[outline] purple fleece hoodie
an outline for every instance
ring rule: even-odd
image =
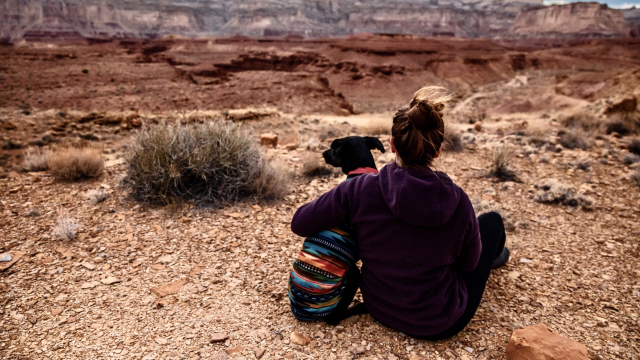
[[[382,168],[379,175],[367,174],[342,183],[317,199],[299,208],[293,218],[291,226],[293,232],[304,237],[348,221],[357,229],[362,263],[362,280],[361,289],[366,307],[373,316],[384,324],[411,335],[426,336],[439,333],[447,329],[458,320],[466,306],[467,289],[459,274],[474,270],[480,257],[481,247],[478,222],[468,196],[446,174],[429,170],[410,170],[391,164]]]

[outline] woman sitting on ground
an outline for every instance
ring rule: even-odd
[[[362,264],[360,286],[364,303],[349,308],[344,317],[368,311],[379,322],[413,337],[431,340],[448,338],[460,332],[472,319],[480,303],[491,269],[506,264],[510,253],[504,246],[506,237],[502,219],[498,213],[487,213],[477,218],[467,194],[445,174],[432,168],[434,160],[440,155],[444,138],[444,125],[442,111],[449,96],[445,88],[425,87],[418,91],[409,105],[400,109],[393,118],[391,151],[396,154],[395,162],[382,168],[378,175],[367,174],[342,183],[332,190],[298,209],[292,221],[291,228],[297,235],[305,237],[343,223],[349,223],[356,229]],[[346,307],[354,299],[344,297],[340,302]]]

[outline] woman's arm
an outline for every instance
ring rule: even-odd
[[[469,272],[475,269],[479,261],[482,249],[482,245],[480,236],[478,219],[475,216],[472,209],[471,214],[472,218],[468,229],[465,235],[461,251],[455,262],[455,268],[460,272]]]
[[[291,223],[291,230],[296,234],[300,236],[305,237],[312,235],[320,231],[334,227],[342,223],[350,221],[350,212],[354,207],[354,202],[357,197],[357,193],[363,182],[365,176],[361,176],[357,178],[343,182],[317,199],[300,207],[295,213]]]

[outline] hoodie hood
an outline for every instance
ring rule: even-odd
[[[393,163],[382,168],[378,176],[383,198],[392,212],[399,218],[415,226],[440,226],[448,222],[454,213],[460,201],[461,190],[445,173],[428,170],[417,170],[400,168],[397,164]]]

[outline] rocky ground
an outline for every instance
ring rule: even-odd
[[[553,73],[543,72],[484,86],[458,100],[448,115],[453,129],[461,135],[464,151],[446,153],[436,164],[469,194],[479,211],[500,210],[509,225],[507,244],[513,252],[508,265],[492,272],[482,304],[471,324],[453,339],[435,342],[416,340],[381,325],[366,314],[346,320],[337,327],[296,321],[291,315],[286,294],[288,270],[303,241],[289,231],[290,220],[297,207],[332,188],[345,178],[340,174],[311,178],[301,175],[300,167],[310,153],[316,157],[334,138],[350,134],[372,134],[368,118],[389,122],[389,113],[352,116],[291,114],[276,110],[198,111],[124,111],[94,113],[55,106],[20,108],[8,103],[0,112],[4,158],[0,179],[0,253],[10,252],[20,260],[0,273],[0,357],[10,359],[168,359],[172,358],[253,359],[502,359],[513,329],[543,323],[553,331],[586,345],[592,359],[634,359],[640,357],[640,272],[637,266],[640,255],[640,189],[628,177],[637,164],[624,164],[630,138],[599,134],[586,151],[559,146],[560,117],[571,106],[581,106],[595,113],[608,105],[606,98],[593,103],[561,96],[563,106],[549,107],[535,93],[554,93]],[[276,132],[280,146],[265,150],[265,156],[284,162],[294,173],[291,192],[279,201],[265,203],[247,200],[219,209],[198,208],[186,203],[183,207],[154,207],[134,202],[120,185],[127,168],[123,158],[133,130],[146,123],[202,121],[223,115],[241,122],[257,139],[262,132]],[[22,172],[20,166],[25,149],[54,147],[67,143],[98,146],[105,156],[105,173],[98,179],[72,183],[54,181],[48,172]],[[573,188],[575,192],[592,199],[592,204],[579,207],[539,203],[541,188],[550,177]],[[501,182],[487,176],[493,151],[505,142],[514,153],[509,163],[518,180]],[[66,213],[80,225],[75,241],[61,241],[52,234],[60,215]],[[509,93],[518,101],[531,100],[529,111],[517,106],[491,113]],[[94,203],[87,196],[94,189],[106,192],[106,201]],[[380,167],[394,157],[374,152]],[[482,125],[468,123],[482,114]],[[523,131],[521,120],[529,121],[529,130]],[[377,135],[388,145],[389,136]],[[105,96],[105,104],[118,99]],[[544,130],[529,133],[536,126]]]

